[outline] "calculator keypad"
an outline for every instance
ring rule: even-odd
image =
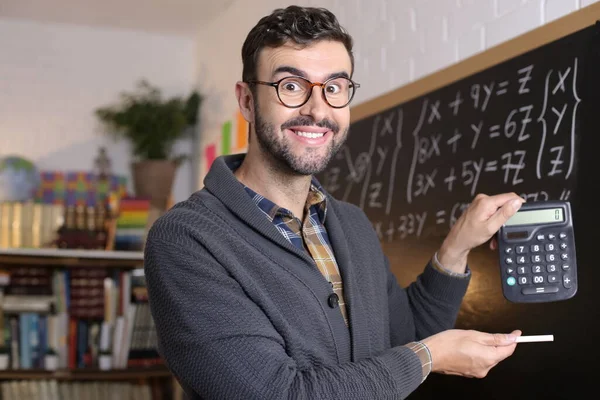
[[[570,275],[569,254],[570,249],[567,241],[567,234],[563,232],[549,232],[544,234],[537,234],[531,244],[520,244],[505,248],[504,267],[506,274],[506,283],[510,286],[516,286],[521,287],[521,292],[525,295],[545,293],[555,293],[563,288],[568,289],[572,287],[573,283]]]

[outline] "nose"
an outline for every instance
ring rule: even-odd
[[[316,121],[321,121],[326,118],[330,108],[323,97],[322,87],[317,85],[311,88],[312,93],[307,103],[300,107],[300,114],[310,116]]]

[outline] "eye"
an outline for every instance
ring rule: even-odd
[[[329,94],[338,94],[342,89],[340,85],[336,83],[331,83],[326,86],[326,92]]]
[[[328,82],[325,89],[327,95],[337,95],[347,93],[350,89],[351,82],[347,78],[339,77],[341,78],[334,79]]]
[[[284,80],[280,83],[280,90],[285,92],[288,93],[294,93],[301,92],[305,90],[306,83],[298,79],[293,78],[289,78]]]

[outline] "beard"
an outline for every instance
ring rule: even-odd
[[[301,116],[290,119],[280,126],[281,131],[293,126],[315,126],[328,129],[333,132],[334,136],[327,148],[325,154],[321,154],[323,150],[322,148],[313,148],[309,147],[304,150],[303,154],[297,155],[293,153],[292,147],[289,138],[285,137],[279,139],[274,125],[263,119],[256,104],[255,109],[255,130],[259,146],[264,153],[270,156],[277,166],[289,173],[305,176],[317,174],[325,170],[329,162],[341,148],[347,137],[348,128],[347,126],[341,134],[339,125],[332,121],[325,119],[316,123],[313,118],[306,116]]]

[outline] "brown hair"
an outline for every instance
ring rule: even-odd
[[[324,8],[289,6],[285,8],[275,9],[271,14],[262,18],[249,33],[242,47],[242,57],[243,67],[242,80],[246,82],[256,79],[256,69],[259,53],[265,47],[279,47],[289,41],[299,45],[308,45],[316,41],[327,40],[339,41],[346,47],[354,70],[354,57],[352,51],[353,39],[340,24],[333,13]]]

